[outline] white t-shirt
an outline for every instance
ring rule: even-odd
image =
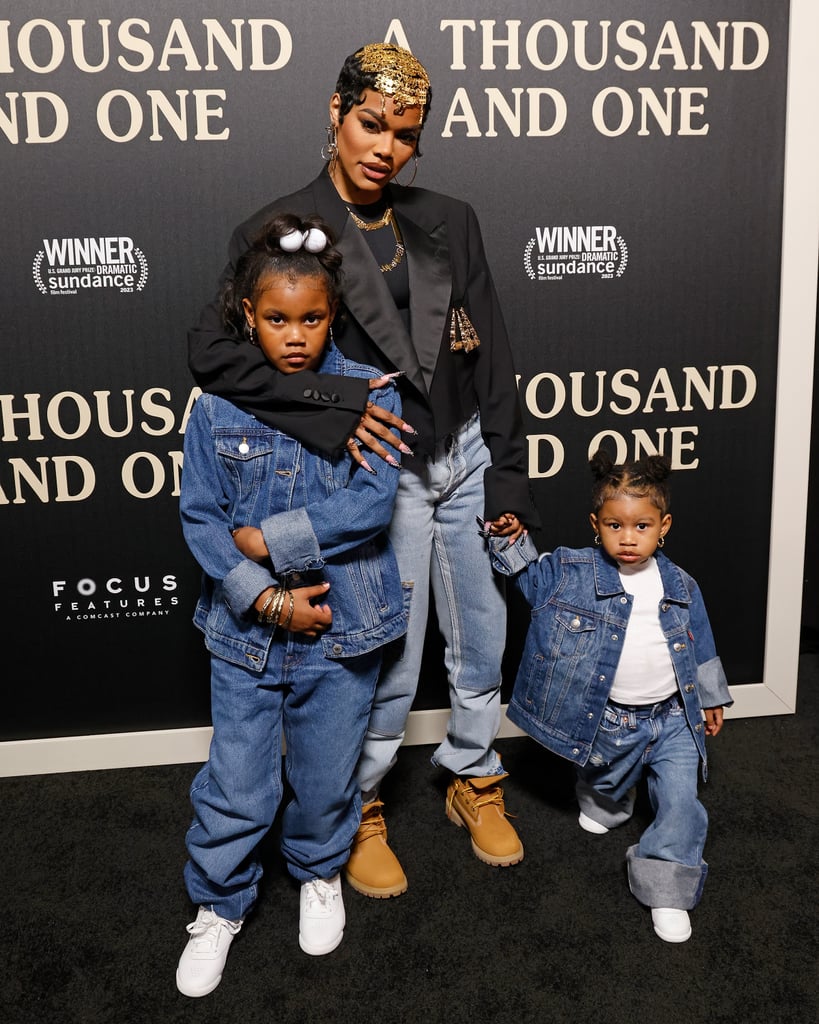
[[[677,691],[676,677],[659,618],[659,605],[663,595],[663,587],[656,559],[652,557],[641,565],[620,567],[619,572],[622,584],[627,593],[633,596],[633,604],[621,655],[609,699],[622,704],[651,704],[665,699]]]

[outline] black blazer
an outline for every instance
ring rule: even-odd
[[[430,454],[436,445],[479,410],[482,432],[492,455],[492,465],[485,475],[485,516],[492,519],[509,510],[531,524],[535,518],[530,499],[518,396],[508,338],[486,258],[477,218],[469,204],[428,190],[389,185],[389,192],[407,252],[410,293],[411,338],[368,246],[324,169],[314,181],[293,194],[272,201],[234,230],[229,247],[229,260],[219,284],[232,274],[236,262],[276,211],[319,215],[331,226],[344,259],[344,295],[333,329],[337,346],[349,357],[386,371],[401,370],[406,374],[399,381],[405,419],[419,432],[410,442],[417,455]],[[310,446],[329,451],[339,449],[354,430],[367,401],[367,382],[353,377],[329,377],[305,371],[291,375],[277,374],[258,348],[229,334],[222,322],[218,296],[203,310],[198,324],[189,333],[189,367],[201,389],[222,395],[274,427],[285,430]],[[451,310],[463,306],[481,342],[470,352],[452,350],[450,335]],[[431,379],[424,379],[417,353],[434,369]]]

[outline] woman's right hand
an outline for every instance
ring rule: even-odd
[[[414,428],[399,417],[370,400],[361,418],[355,432],[347,441],[347,447],[354,461],[368,471],[373,472],[360,448],[365,448],[392,465],[397,466],[398,462],[385,447],[385,443],[407,455],[411,455],[412,451],[400,438],[401,433],[417,434]],[[376,390],[395,380],[400,375],[397,371],[369,381],[369,390]]]

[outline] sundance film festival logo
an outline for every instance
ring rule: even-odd
[[[524,252],[524,267],[530,279],[540,281],[558,281],[567,277],[588,276],[609,279],[623,276],[628,262],[628,249],[624,240],[612,225],[594,225],[590,226],[565,226],[537,227],[535,236],[527,242]]]
[[[111,289],[124,293],[143,291],[148,277],[148,263],[143,253],[131,237],[117,236],[43,239],[43,248],[36,253],[32,267],[33,279],[39,291],[45,295],[75,295],[81,292],[103,289]]]

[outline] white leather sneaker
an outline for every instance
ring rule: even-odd
[[[688,911],[672,908],[652,908],[652,920],[655,932],[664,941],[676,943],[687,941],[692,933]]]
[[[243,920],[232,921],[222,918],[204,906],[200,906],[196,920],[187,926],[190,937],[179,961],[176,974],[177,989],[183,994],[190,997],[202,997],[213,991],[220,983],[231,942],[242,926]]]
[[[590,833],[601,835],[610,831],[610,829],[592,819],[581,811],[578,818],[578,823],[582,829]]]
[[[328,954],[336,948],[341,942],[346,919],[342,896],[340,873],[329,879],[315,879],[302,883],[300,893],[299,945],[305,953],[315,956]]]

